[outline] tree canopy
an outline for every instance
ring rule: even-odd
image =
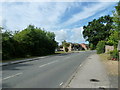
[[[57,42],[55,40],[55,34],[51,32],[46,32],[46,31],[36,27],[33,25],[29,25],[27,28],[19,32],[14,33],[13,35],[9,32],[7,31],[3,33],[2,32],[3,37],[2,39],[3,47],[2,45],[3,49],[3,59],[9,59],[19,57],[35,56],[48,55],[46,54],[51,54],[55,52],[55,48],[57,47]]]
[[[114,22],[112,26],[113,26],[113,30],[111,34],[108,39],[107,44],[112,45],[116,46],[114,47],[117,48],[118,40],[120,40],[120,0],[117,5],[116,7],[115,5],[115,11],[113,13],[113,22]]]
[[[107,16],[103,16],[98,19],[94,19],[94,20],[88,23],[88,25],[83,27],[84,31],[83,32],[83,37],[87,40],[85,41],[89,41],[89,43],[94,45],[94,48],[96,46],[99,41],[104,40],[106,41],[110,35],[112,33],[110,32],[112,29],[112,22],[113,24],[112,16],[111,18],[108,14]]]
[[[62,46],[66,47],[65,48],[69,47],[70,43],[68,43],[64,40],[63,42],[62,40]]]

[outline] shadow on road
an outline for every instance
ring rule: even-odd
[[[21,70],[17,67],[28,66],[32,66],[34,64],[28,64],[20,63],[18,64],[13,64],[6,66],[2,66],[2,70],[4,71],[5,70]]]

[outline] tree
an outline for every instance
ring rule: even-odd
[[[83,36],[86,40],[87,42],[88,40],[91,45],[92,43],[95,48],[97,44],[97,43],[102,40],[105,40],[106,41],[111,33],[110,32],[111,28],[112,30],[112,25],[113,21],[112,20],[112,16],[111,18],[108,14],[107,16],[103,16],[96,20],[95,18],[93,21],[92,21],[88,23],[88,25],[83,27],[84,31],[83,32]]]
[[[55,48],[56,48],[58,44],[55,40],[55,34],[51,32],[46,32],[46,31],[36,27],[33,25],[29,25],[26,29],[22,30],[23,31],[13,33],[6,31],[2,33],[3,37],[2,39],[3,47],[3,59],[9,59],[21,57],[36,56],[40,56],[44,55],[51,54],[55,53]]]
[[[107,43],[106,41],[107,44],[112,46],[113,44],[115,48],[117,48],[118,42],[118,40],[120,40],[119,32],[116,30],[114,31],[113,32],[109,37]]]
[[[68,48],[70,44],[71,43],[68,43],[64,40],[62,43],[63,48],[64,46],[65,52],[68,52]]]
[[[114,26],[113,25],[114,29],[120,32],[120,0],[117,5],[116,7],[115,5],[115,11],[113,13],[113,20],[114,24],[113,22]]]
[[[62,43],[62,46],[66,47],[65,48],[69,47],[70,44],[68,43],[64,40]]]
[[[41,30],[42,29],[36,27],[32,25],[29,25],[26,29],[14,35],[14,39],[17,41],[22,43],[26,49],[25,50],[27,51],[25,51],[27,55],[36,56],[44,55],[49,54],[51,54],[55,52],[55,48],[57,47],[57,42],[55,40],[55,34],[50,32],[45,32],[47,31]]]
[[[115,48],[117,48],[118,42],[119,39],[120,41],[120,0],[117,5],[116,7],[115,5],[115,9],[116,9],[113,13],[113,26],[112,24],[113,28],[113,31],[110,32],[112,32],[108,39],[107,44],[112,45],[114,45]]]
[[[97,54],[100,54],[105,52],[105,41],[99,41],[96,48],[97,52]]]
[[[5,59],[9,59],[14,56],[15,50],[13,43],[14,44],[13,34],[12,36],[11,32],[7,31],[6,30],[3,34],[2,32],[2,58]]]

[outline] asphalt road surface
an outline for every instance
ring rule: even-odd
[[[89,55],[96,53],[93,51],[83,51],[85,52],[73,53],[65,54],[61,54],[53,56],[49,56],[38,60],[32,61],[16,64],[5,66],[2,67],[2,88],[60,88],[70,77],[75,71],[78,66],[83,63],[83,62]]]

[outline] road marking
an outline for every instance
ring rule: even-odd
[[[44,64],[38,67],[43,67],[50,64],[57,62],[59,61],[54,61],[46,64]]]
[[[3,80],[4,80],[17,76],[22,74],[24,73],[17,73],[17,74],[10,76],[7,77],[2,79]]]
[[[61,82],[59,86],[63,85],[63,81],[62,84]]]

